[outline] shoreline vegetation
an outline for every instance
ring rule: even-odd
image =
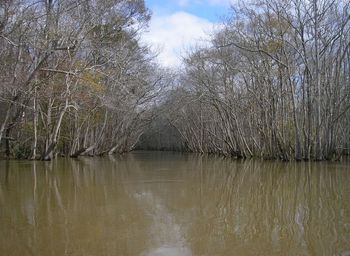
[[[146,32],[151,13],[143,0],[91,0],[39,1],[11,0],[0,2],[0,150],[7,158],[51,160],[57,156],[78,157],[84,155],[96,156],[128,152],[134,149],[170,149],[222,155],[242,159],[256,158],[288,160],[339,160],[350,153],[350,2],[343,0],[254,0],[250,3],[237,5],[228,10],[230,16],[211,35],[210,41],[191,50],[183,60],[183,68],[176,70],[165,69],[156,63],[156,54],[139,39]]]

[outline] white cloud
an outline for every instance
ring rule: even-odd
[[[230,6],[230,4],[233,4],[238,2],[241,0],[190,0],[176,0],[177,4],[180,6],[186,6],[190,4],[191,3],[204,5],[221,6]]]
[[[178,12],[165,16],[159,16],[157,15],[153,16],[149,26],[149,31],[144,35],[143,39],[147,44],[151,44],[155,49],[159,49],[160,53],[157,60],[164,66],[169,67],[178,67],[181,63],[181,56],[185,55],[185,50],[194,45],[203,43],[204,40],[208,39],[208,32],[212,30],[215,24],[212,23],[207,20],[185,12]]]

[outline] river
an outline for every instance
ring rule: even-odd
[[[281,255],[329,255],[350,256],[350,162],[309,162],[239,161],[220,157],[168,152],[140,152],[102,158],[59,159],[49,162],[23,161],[0,161],[0,255],[107,255],[140,256],[185,256],[258,255],[262,256]]]

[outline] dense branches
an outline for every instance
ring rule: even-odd
[[[252,4],[235,10],[233,17],[214,35],[210,46],[198,49],[188,56],[186,64],[185,78],[183,82],[185,93],[181,91],[177,92],[178,98],[183,93],[187,102],[173,119],[173,123],[182,134],[190,149],[199,152],[216,152],[239,157],[262,156],[266,158],[293,159],[333,159],[349,152],[350,130],[350,85],[350,10],[348,1],[289,0],[285,1],[269,0],[260,0]]]
[[[165,84],[172,83],[172,77],[155,66],[148,48],[140,44],[139,38],[151,17],[142,0],[122,0],[36,1],[10,0],[0,2],[0,140],[7,156],[31,158],[52,159],[57,153],[77,157],[81,155],[109,154],[131,150],[148,127],[160,132],[147,132],[149,138],[167,138],[167,131],[172,134],[166,143],[158,141],[157,145],[152,145],[152,139],[142,139],[144,148],[186,148],[191,151],[225,154],[240,158],[259,157],[291,160],[311,159],[315,160],[336,159],[350,151],[350,4],[343,0],[258,0],[234,10],[231,18],[213,34],[210,44],[195,50],[184,60],[185,68],[179,77],[180,85],[170,91],[166,99],[158,97]],[[182,136],[182,141],[177,140],[177,136]]]
[[[128,151],[132,148],[150,117],[151,103],[159,92],[162,85],[162,75],[156,72],[149,50],[139,44],[139,35],[146,26],[150,16],[143,0],[112,0],[98,1],[92,0],[68,1],[32,1],[12,0],[0,2],[0,96],[0,142],[5,145],[7,155],[17,157],[51,159],[57,154],[76,156],[83,154],[96,154]]]

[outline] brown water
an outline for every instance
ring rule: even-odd
[[[0,161],[0,255],[133,255],[140,256],[249,255],[350,255],[350,163],[289,163],[250,161],[240,162],[220,158],[176,153],[136,152],[120,157],[103,158],[59,159],[52,162]]]

